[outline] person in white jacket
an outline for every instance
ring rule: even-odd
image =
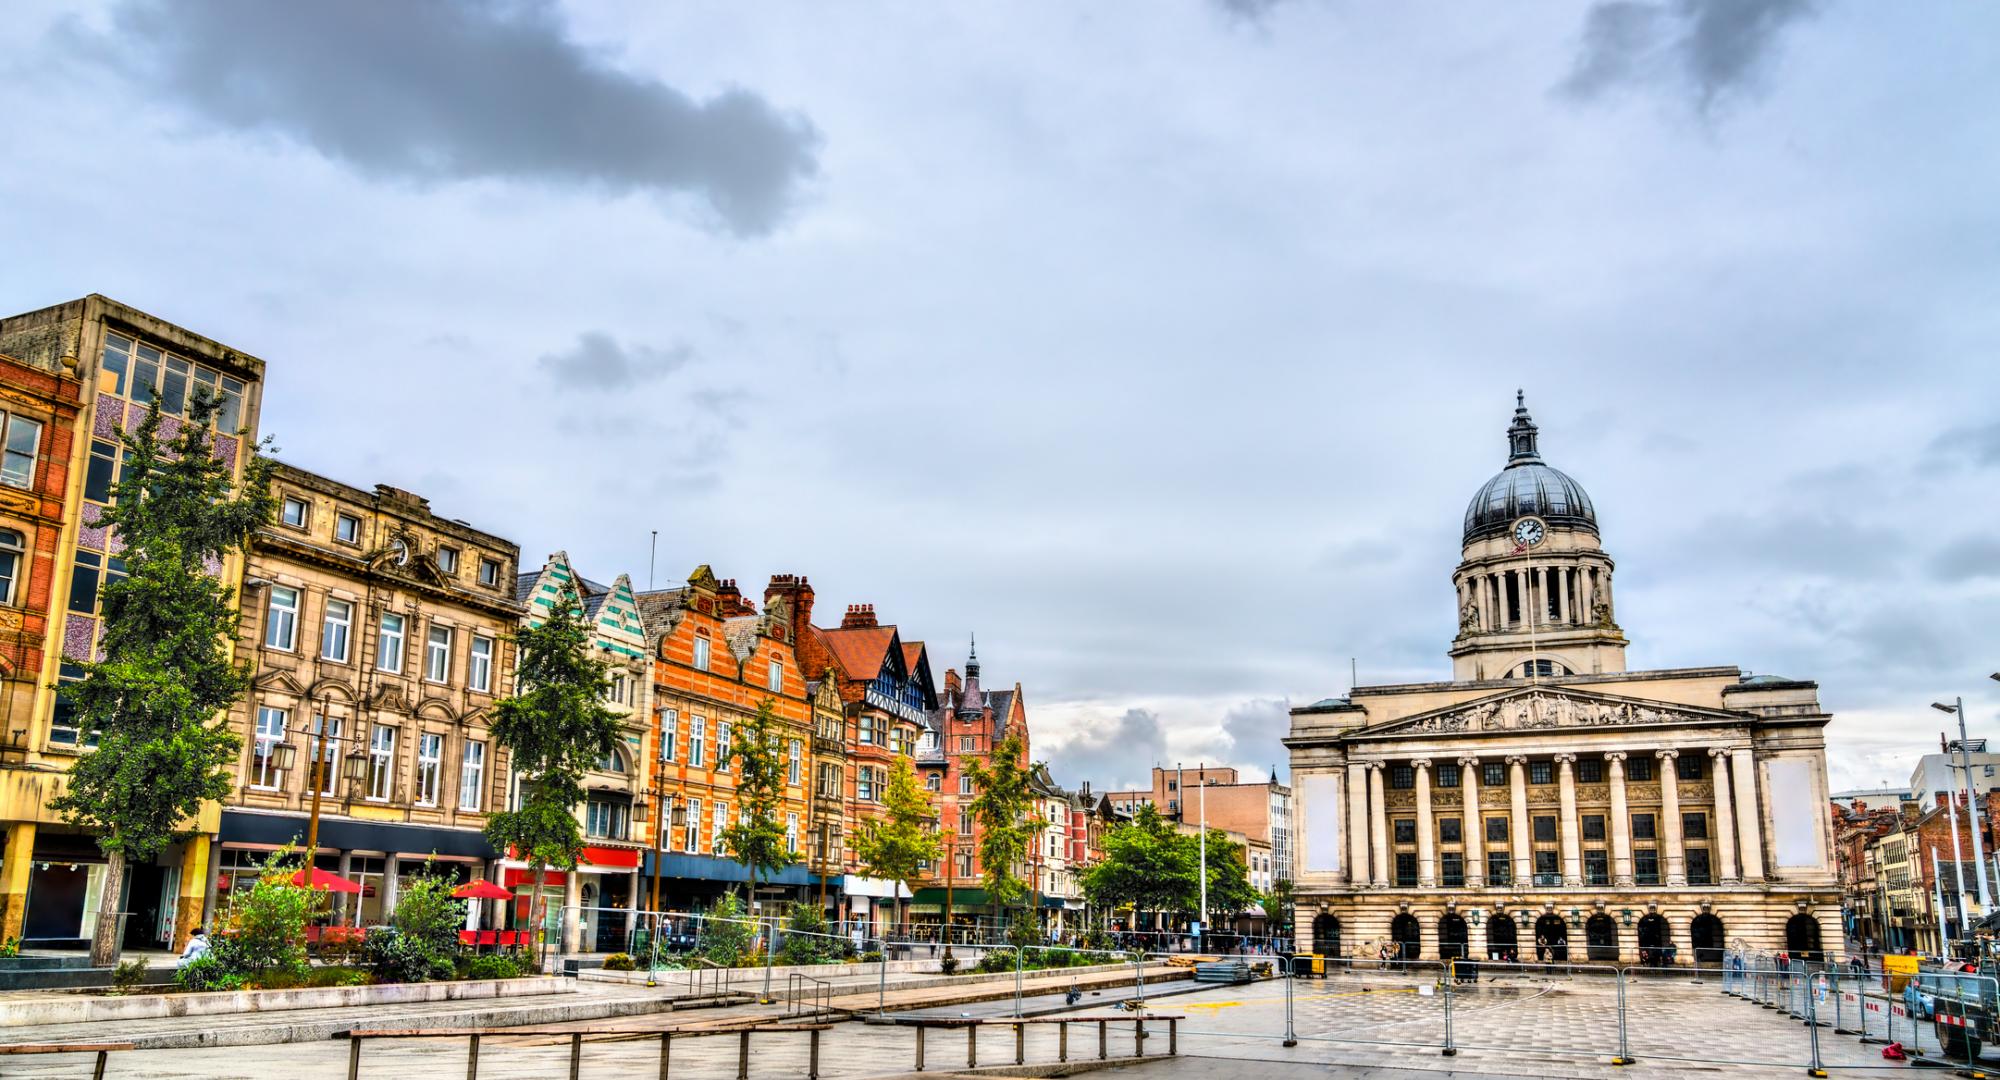
[[[177,967],[185,967],[194,961],[208,955],[210,951],[210,943],[204,929],[197,927],[192,933],[179,958]]]

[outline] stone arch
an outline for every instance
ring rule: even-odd
[[[1341,923],[1338,917],[1330,913],[1321,913],[1314,918],[1311,931],[1312,952],[1321,956],[1337,957],[1341,955]]]
[[[1664,966],[1670,962],[1669,953],[1672,947],[1671,929],[1666,919],[1655,912],[1649,912],[1638,921],[1637,940],[1641,964],[1645,966]]]
[[[1821,935],[1818,920],[1808,912],[1799,912],[1788,919],[1785,928],[1786,951],[1790,958],[1810,962],[1823,962],[1825,956],[1821,950]]]
[[[1417,919],[1407,912],[1400,912],[1391,922],[1391,938],[1395,945],[1395,958],[1407,961],[1419,959],[1421,952],[1421,928]]]
[[[1617,962],[1620,957],[1620,948],[1617,922],[1605,912],[1598,912],[1590,917],[1585,923],[1587,959],[1594,962]]]
[[[1469,930],[1465,918],[1456,911],[1448,911],[1439,918],[1437,928],[1439,958],[1444,960],[1463,959],[1468,957]]]
[[[1561,916],[1553,913],[1547,913],[1538,918],[1535,925],[1537,960],[1541,962],[1568,962],[1567,924]]]
[[[1722,920],[1711,912],[1702,912],[1694,917],[1690,925],[1690,941],[1695,965],[1720,965],[1725,951],[1725,929]]]
[[[1494,912],[1486,925],[1487,955],[1489,960],[1513,962],[1518,961],[1518,934],[1514,921],[1504,912]]]

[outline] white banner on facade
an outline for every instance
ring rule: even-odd
[[[1341,795],[1339,778],[1331,774],[1306,774],[1299,777],[1299,805],[1303,809],[1302,822],[1306,872],[1338,873],[1342,868]]]

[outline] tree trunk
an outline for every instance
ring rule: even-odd
[[[534,948],[536,959],[536,971],[540,972],[545,962],[546,954],[546,936],[543,930],[540,912],[543,902],[544,876],[544,866],[537,861],[534,865],[533,892],[531,898],[529,928],[531,946]]]
[[[95,967],[112,967],[116,965],[122,943],[122,929],[118,916],[126,861],[121,851],[107,852],[107,869],[90,954],[91,965]]]

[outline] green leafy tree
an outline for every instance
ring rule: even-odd
[[[1267,910],[1273,926],[1281,932],[1289,932],[1292,924],[1295,895],[1295,886],[1289,878],[1278,878],[1273,883],[1273,887],[1268,898]]]
[[[48,802],[67,822],[93,830],[108,864],[91,952],[93,965],[112,966],[121,938],[117,915],[128,861],[151,861],[174,840],[183,839],[202,803],[226,798],[240,741],[227,727],[226,710],[249,689],[249,666],[232,661],[229,649],[237,631],[238,609],[233,590],[215,570],[226,556],[241,550],[254,530],[272,517],[271,461],[254,453],[237,483],[232,463],[217,456],[214,447],[216,403],[198,390],[177,430],[165,438],[157,399],[137,428],[122,435],[126,462],[103,520],[122,542],[126,574],[103,589],[101,659],[80,663],[84,677],[63,690],[81,729],[95,733],[98,748],[71,763],[66,790]]]
[[[1209,828],[1207,840],[1208,913],[1201,913],[1205,924],[1209,912],[1232,917],[1246,910],[1263,897],[1249,882],[1244,845],[1231,839],[1221,830]],[[1184,836],[1183,842],[1196,849],[1196,865],[1199,866],[1199,836]],[[1199,907],[1199,891],[1194,906]]]
[[[895,881],[902,885],[897,901],[896,922],[900,926],[905,918],[900,894],[926,865],[940,858],[943,843],[935,828],[937,812],[928,792],[918,780],[908,757],[897,755],[890,768],[884,801],[884,816],[866,821],[856,844],[856,855],[872,876]]]
[[[509,751],[513,769],[523,777],[518,808],[491,816],[484,833],[497,848],[512,848],[533,869],[534,895],[530,905],[530,924],[540,928],[545,872],[551,867],[573,872],[584,842],[575,809],[587,799],[583,783],[589,770],[613,748],[621,733],[619,718],[602,700],[608,667],[591,650],[591,633],[575,583],[566,582],[547,616],[516,631],[517,665],[515,695],[498,702],[490,728],[494,741]]]
[[[721,834],[730,855],[746,868],[746,911],[754,900],[756,884],[796,860],[786,849],[786,836],[781,820],[786,767],[778,748],[779,733],[774,701],[766,697],[748,723],[739,730],[732,749],[737,775],[737,791],[741,813],[738,820],[725,828]]]
[[[1018,732],[1006,735],[985,760],[969,759],[964,766],[976,793],[970,806],[979,830],[978,849],[982,865],[982,884],[990,903],[1002,908],[1017,906],[1025,900],[1030,889],[1019,875],[1031,844],[1045,823],[1033,812],[1033,797],[1024,744]]]
[[[1132,821],[1110,829],[1102,840],[1103,858],[1083,874],[1082,887],[1091,902],[1102,910],[1130,904],[1136,912],[1148,911],[1180,913],[1197,906],[1198,857],[1175,828],[1151,803],[1143,803]]]
[[[292,885],[295,850],[287,847],[267,857],[254,882],[232,895],[232,903],[213,942],[212,951],[223,971],[257,982],[294,980],[306,972],[308,961],[304,930],[320,899],[311,889]]]

